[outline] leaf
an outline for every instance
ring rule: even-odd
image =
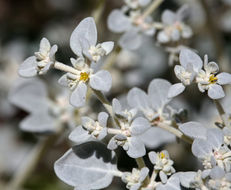
[[[90,44],[88,45],[95,45],[97,41],[97,31],[94,19],[92,17],[88,17],[84,19],[83,19],[75,29],[71,35],[70,42],[70,46],[72,50],[76,55],[81,56],[82,56],[83,49],[83,45],[80,40],[83,39],[88,40],[86,41]]]
[[[76,189],[86,189],[84,190],[93,189],[100,189],[109,186],[112,181],[114,172],[117,172],[116,159],[114,151],[108,150],[106,146],[99,142],[87,142],[80,145],[74,147],[66,152],[60,159],[55,162],[54,167],[56,175],[63,181],[69,185],[76,187]]]
[[[11,90],[9,94],[9,99],[11,103],[20,108],[28,112],[40,112],[48,109],[47,96],[47,92],[46,87],[43,82],[38,79],[33,78],[35,79],[22,79],[18,80]]]
[[[99,71],[91,76],[90,81],[90,85],[93,89],[101,91],[105,91],[105,92],[109,91],[112,85],[112,79],[111,75],[108,71],[102,70],[100,71]]]

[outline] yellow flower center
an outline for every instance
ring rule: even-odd
[[[165,155],[162,151],[160,154],[161,159],[165,158]]]
[[[216,83],[218,79],[215,75],[211,75],[209,78],[209,83],[212,84]]]
[[[81,72],[80,75],[80,79],[78,80],[85,82],[87,82],[89,78],[89,74],[85,72]]]

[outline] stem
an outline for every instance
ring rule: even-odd
[[[101,17],[104,10],[105,4],[105,0],[100,0],[100,1],[97,5],[95,9],[92,13],[92,18],[93,16],[96,24],[97,25],[99,25],[99,22]]]
[[[54,68],[62,71],[67,72],[74,74],[79,74],[79,71],[78,71],[74,68],[70,66],[64,64],[60,62],[57,62],[57,60],[54,64]]]
[[[154,170],[151,176],[150,182],[149,186],[150,185],[151,188],[155,183],[155,180],[157,176],[158,172],[157,170]]]
[[[229,122],[228,124],[226,117],[225,112],[220,102],[218,101],[220,100],[214,100],[214,102],[218,111],[219,114],[221,118],[223,123],[225,126],[229,126]]]
[[[144,161],[143,157],[140,157],[135,159],[139,169],[141,170],[142,168],[146,167],[146,165]],[[149,175],[148,174],[144,181],[144,187],[148,185],[150,181]]]
[[[96,96],[100,101],[103,105],[110,115],[113,121],[114,128],[117,128],[117,126],[120,126],[118,119],[116,118],[113,112],[113,111],[112,107],[110,103],[107,99],[103,94],[103,93],[92,88],[92,90]]]
[[[120,129],[108,128],[107,127],[107,131],[109,134],[118,135],[116,134],[121,134],[121,130]]]
[[[123,172],[122,172],[118,170],[119,171],[113,171],[113,175],[118,177],[122,177],[123,176]]]
[[[18,190],[25,182],[31,174],[38,164],[40,160],[44,155],[48,149],[49,148],[52,146],[64,129],[63,127],[57,134],[53,135],[41,140],[40,141],[30,153],[27,158],[18,170],[13,177],[13,178],[6,188],[8,190]]]
[[[194,143],[192,142],[194,141],[190,138],[184,135],[182,132],[175,128],[171,126],[167,125],[163,123],[160,123],[156,126],[161,128],[165,130],[166,130],[175,135],[179,138],[190,144]]]
[[[164,0],[154,0],[150,6],[147,6],[149,7],[145,10],[144,11],[141,17],[143,19],[144,19],[148,16],[155,10],[157,9]]]

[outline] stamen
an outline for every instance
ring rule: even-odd
[[[89,78],[89,74],[85,72],[81,72],[80,75],[80,79],[78,80],[85,82],[87,82]]]
[[[216,83],[218,79],[215,75],[211,75],[209,78],[209,83],[212,84]]]

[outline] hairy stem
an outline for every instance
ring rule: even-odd
[[[142,19],[144,19],[148,16],[160,6],[160,4],[165,0],[154,0],[150,6],[147,6],[149,7],[145,10],[144,11],[142,15]]]
[[[216,106],[217,109],[222,121],[225,126],[229,126],[229,125],[226,118],[225,112],[220,102],[218,101],[220,100],[214,100],[214,102]]]
[[[65,71],[63,72],[68,72],[74,74],[79,74],[79,72],[74,68],[70,66],[64,64],[56,61],[54,64],[54,68],[58,70]]]
[[[146,167],[146,165],[144,161],[143,157],[140,157],[135,159],[139,169],[141,170],[142,168]],[[148,174],[144,181],[144,186],[147,186],[149,184],[150,180],[150,178]]]
[[[184,135],[182,132],[175,128],[171,126],[167,125],[163,123],[160,123],[156,126],[159,127],[165,130],[170,132],[171,133],[175,135],[179,138],[190,144],[192,144],[193,140],[190,138]]]
[[[118,135],[116,134],[121,134],[121,130],[120,129],[108,128],[107,127],[107,131],[109,134]]]

